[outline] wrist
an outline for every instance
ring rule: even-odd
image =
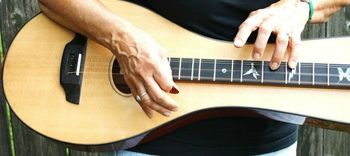
[[[141,35],[142,34],[139,29],[138,29],[131,24],[127,22],[125,23],[118,23],[114,33],[112,33],[110,40],[110,49],[113,53],[114,55],[119,56],[120,54],[127,55],[135,55],[135,51],[136,53],[138,50],[139,38],[142,38]]]
[[[111,22],[109,26],[109,34],[107,38],[105,38],[104,42],[106,43],[106,47],[112,51],[114,53],[113,54],[117,55],[119,52],[118,50],[127,48],[125,47],[127,46],[131,46],[134,41],[133,33],[134,35],[135,30],[134,26],[130,23],[118,17],[117,17],[110,20]]]
[[[308,4],[309,12],[308,22],[309,21],[311,21],[314,13],[314,7],[315,3],[313,3],[317,0],[300,0],[300,1]]]

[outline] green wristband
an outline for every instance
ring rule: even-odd
[[[314,8],[312,0],[301,0],[301,2],[305,2],[308,3],[309,7],[309,16],[308,21],[311,21],[312,19],[312,17],[314,12]]]

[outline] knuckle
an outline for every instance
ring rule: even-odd
[[[263,11],[260,9],[253,11],[249,14],[249,16],[253,16],[261,13]]]
[[[267,44],[255,43],[254,46],[254,52],[256,52],[262,54],[265,49],[266,45]]]
[[[130,83],[131,79],[130,75],[124,75],[124,80],[126,83]]]
[[[144,84],[146,88],[148,88],[152,89],[152,85],[153,85],[149,80],[145,80],[147,81],[144,81]],[[153,92],[153,90],[150,91]]]
[[[274,56],[273,54],[272,60],[277,61],[275,62],[280,62],[282,60],[283,56],[284,53],[282,52],[275,52]]]
[[[264,49],[263,50],[263,46],[259,45],[256,45],[254,48],[254,52],[259,53],[261,55],[262,54]]]
[[[255,11],[250,12],[248,17],[252,16],[257,14],[257,10]]]
[[[300,46],[302,44],[301,40],[297,39],[299,40],[294,40],[294,42],[292,44],[295,46]]]
[[[242,23],[239,27],[239,29],[242,29],[247,27],[251,25],[251,22],[248,20],[246,20],[246,21]]]
[[[300,39],[298,39],[292,38],[291,41],[291,46],[293,49],[298,47],[301,46],[302,42]]]
[[[154,101],[159,102],[157,103],[162,102],[164,101],[164,96],[158,94],[154,96]]]
[[[151,58],[152,56],[152,52],[151,54],[150,50],[143,50],[142,54],[142,58],[143,57],[147,59]]]
[[[151,106],[149,107],[156,111],[161,113],[161,109],[159,105],[155,103],[152,103],[148,106]]]
[[[268,28],[270,27],[266,25],[262,25],[259,29],[259,33],[266,35],[271,33],[271,28]]]
[[[140,68],[136,68],[135,70],[135,74],[141,77],[144,77],[145,74],[143,73],[145,73],[143,69],[139,67]]]
[[[159,54],[160,58],[164,59],[165,57],[166,59],[166,52],[163,50],[159,50]]]
[[[282,37],[280,35],[277,39],[277,44],[279,44],[284,45],[288,43],[289,39],[288,37]]]
[[[150,98],[143,98],[142,101],[142,105],[147,106],[151,106],[152,104],[152,102]]]
[[[259,9],[255,11],[257,13],[255,14],[260,14],[264,12],[264,9]]]

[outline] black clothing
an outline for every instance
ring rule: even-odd
[[[146,144],[135,147],[129,150],[144,153],[162,155],[253,155],[267,153],[279,150],[287,147],[293,144],[297,138],[297,125],[290,124],[262,118],[233,117],[231,118],[217,118],[200,121],[179,129],[174,132]],[[261,8],[265,8],[278,0],[175,0],[171,1],[167,0],[129,0],[147,7],[168,19],[181,26],[194,32],[210,37],[218,39],[232,41],[238,30],[239,25],[245,20],[250,12]],[[256,34],[249,38],[250,42],[254,41]]]
[[[275,2],[279,0],[171,0],[127,0],[144,6],[145,6],[156,12],[164,17],[185,28],[197,33],[210,37],[218,39],[232,41],[234,37],[238,30],[239,25],[247,18],[250,12],[259,9],[264,8]],[[248,40],[249,42],[253,42],[257,34],[254,32]],[[274,36],[271,37],[274,39]]]
[[[179,129],[175,131],[143,145],[137,146],[128,150],[132,151],[150,154],[161,155],[221,155],[254,155],[267,153],[279,150],[288,147],[297,141],[297,126],[295,125],[262,118],[249,118],[245,117],[235,118],[216,118],[200,121]]]

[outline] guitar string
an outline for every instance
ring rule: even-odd
[[[350,64],[344,64],[326,63],[309,63],[299,62],[296,68],[298,68],[301,63],[301,65],[302,68],[306,68],[313,67],[316,69],[326,69],[328,68],[328,64],[330,69],[335,68],[339,68],[337,67],[344,68],[350,68]],[[243,64],[243,66],[247,66],[251,67],[251,63],[253,63],[254,67],[257,68],[261,67],[262,61],[256,61],[258,62],[249,61],[251,62],[244,61]],[[232,64],[231,61],[227,61],[227,63],[219,62],[217,61],[216,65],[222,66],[231,67]],[[100,67],[101,66],[105,66],[110,64],[111,63],[99,63],[99,62],[101,61],[92,61],[92,63],[98,63]],[[233,66],[236,66],[240,68],[241,64],[242,64],[241,61],[237,62],[237,60],[233,60],[235,65]],[[202,66],[204,64],[214,65],[214,62],[207,62],[202,60],[201,62]],[[190,61],[182,60],[181,63],[183,65],[187,63],[192,65],[192,61]],[[281,62],[280,67],[281,68],[285,67],[287,64],[287,62]],[[264,67],[269,67],[268,63],[270,62],[268,61],[264,61]],[[179,65],[180,61],[174,61],[172,60],[169,64],[175,63]],[[198,62],[194,62],[195,66],[199,64],[199,60]],[[292,69],[288,67],[289,71],[290,70]],[[172,68],[177,68],[175,67],[174,67]]]
[[[124,74],[116,72],[92,72],[86,71],[84,72],[78,72],[81,74],[103,74],[120,75],[124,75]],[[314,76],[323,76],[325,77],[329,75],[327,74],[319,73],[315,73]],[[303,73],[300,75],[305,76],[312,76],[312,73]],[[276,72],[276,74],[283,76],[285,76],[285,72]],[[339,77],[339,75],[337,74],[329,74],[330,77]],[[201,78],[212,78],[214,77],[201,76]],[[76,72],[66,72],[69,74],[76,74]],[[189,77],[192,75],[181,75],[182,77],[186,76]],[[171,75],[174,76],[179,76],[177,75]],[[294,75],[298,75],[300,74],[296,74]],[[229,72],[228,74],[230,74]],[[220,77],[219,75],[218,77]]]
[[[299,62],[298,65],[301,64],[302,64],[302,67],[313,67],[313,63],[315,66],[328,66],[328,63],[314,63],[303,62]],[[249,62],[245,61],[244,60],[243,65],[250,66],[252,62],[253,63],[254,63],[254,66],[261,66],[262,61],[253,62],[254,61]],[[332,66],[336,67],[341,66],[346,66],[350,67],[350,64],[343,64],[329,63],[330,67]],[[226,61],[229,63],[224,63],[216,61],[218,62],[215,64],[226,65],[230,65],[232,64],[231,61]],[[207,62],[202,60],[201,63],[201,64],[205,63],[210,64],[214,64],[214,62]],[[193,62],[191,61],[185,61],[181,60],[182,64],[184,63],[188,63],[190,64]],[[281,62],[280,66],[281,65],[285,65],[288,63],[286,62]],[[238,61],[234,60],[235,61],[234,64],[241,64],[241,61],[239,61],[239,63],[235,63],[238,62]],[[179,61],[172,61],[169,63],[179,63]],[[268,61],[263,61],[265,62],[264,65],[268,64],[270,62]],[[198,62],[195,63],[199,63],[199,60]]]
[[[261,79],[260,78],[256,79],[245,79],[244,78],[243,82],[240,82],[240,78],[233,78],[232,80],[233,80],[232,82],[236,83],[247,83],[245,82],[244,81],[256,82],[260,82]],[[298,85],[302,86],[303,85],[308,85],[312,83],[312,78],[311,80],[310,76],[308,81],[300,80],[294,80],[288,81],[288,83],[289,85],[291,81],[293,83],[297,82],[299,82],[302,83]],[[279,80],[273,79],[264,79],[265,83],[266,84],[271,83],[273,83],[268,81],[271,81],[276,82],[280,82],[280,84],[285,84],[285,77],[282,77],[284,78]],[[123,76],[125,74],[117,73],[98,72],[84,72],[86,73],[91,73],[95,74],[97,73],[102,74],[106,74],[110,75],[111,74],[112,76],[119,75]],[[187,81],[191,81],[195,82],[199,80],[195,79],[191,80],[190,79],[191,76],[183,75],[180,80],[181,82],[181,79]],[[210,81],[214,82],[213,77],[201,76],[202,82],[204,78],[204,81],[212,80]],[[227,80],[224,82],[231,82],[231,81],[231,78],[219,77],[217,77],[217,80]],[[331,84],[337,83],[337,86],[342,86],[347,87],[347,83],[339,83],[339,81],[335,81],[337,82],[331,82]],[[316,86],[324,84],[327,84],[327,82],[317,81],[314,82],[318,83],[314,85]],[[313,76],[322,76],[327,77],[327,75],[325,74],[316,74]],[[338,76],[339,75],[331,74],[328,76],[338,78]],[[174,80],[178,80],[176,77],[178,76],[176,75],[171,75],[174,76]],[[70,72],[73,74],[76,72]],[[307,75],[311,76],[310,74]],[[79,72],[82,73],[84,73],[83,72]],[[285,75],[285,73],[282,74]]]
[[[281,67],[278,69],[276,70],[270,70],[268,67],[268,70],[264,70],[264,72],[276,73],[285,74],[285,68]],[[300,68],[306,70],[302,67],[315,67],[315,70],[321,69],[322,70],[328,69],[327,65],[326,67],[307,66],[303,66]],[[96,70],[101,69],[106,69],[101,67],[103,66],[96,67],[98,66],[93,66],[95,67],[85,67],[85,70],[92,69]],[[201,71],[214,71],[214,69],[212,68],[207,68],[203,67],[202,66]],[[190,70],[192,70],[192,67],[189,68],[185,67],[180,69],[183,71]],[[329,69],[331,70],[334,69],[338,69],[339,67],[340,66],[332,67],[330,65]],[[312,69],[307,69],[311,72],[302,72],[302,74],[312,73]],[[240,72],[241,71],[241,67],[240,65],[239,69],[235,69],[233,70],[234,72],[236,71]],[[173,67],[170,69],[175,70],[179,70],[179,68],[177,67]],[[216,68],[215,71],[221,71],[224,67],[222,68]],[[115,67],[115,66],[111,69],[113,70],[120,69],[119,67]],[[230,66],[225,66],[231,68],[231,64],[225,64]],[[258,71],[256,72],[261,72],[261,69],[258,70],[256,69],[257,67],[254,68]],[[292,69],[288,69],[288,72],[291,72]],[[315,74],[320,74],[315,71],[314,70]],[[229,71],[233,71],[230,69],[226,70]],[[193,69],[197,71],[199,70],[197,69]],[[71,73],[76,73],[75,71]],[[300,69],[296,68],[294,69],[298,69],[298,70]],[[258,67],[261,68],[261,66]],[[265,67],[264,69],[266,69]],[[282,71],[280,70],[284,70]],[[102,68],[99,68],[100,67]]]

